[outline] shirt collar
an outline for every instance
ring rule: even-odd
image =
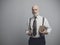
[[[42,16],[39,15],[36,16],[37,18]],[[34,17],[34,16],[33,15],[33,17]]]

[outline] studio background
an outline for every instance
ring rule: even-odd
[[[27,45],[28,43],[28,38],[29,38],[26,34],[25,32],[28,18],[30,18],[32,15],[32,11],[31,13],[32,9],[31,11],[32,5],[37,4],[39,5],[40,9],[40,14],[41,16],[45,16],[47,18],[52,29],[51,33],[50,34],[46,36],[46,44],[49,45],[60,45],[60,34],[59,36],[60,32],[60,0],[0,0],[0,45]]]

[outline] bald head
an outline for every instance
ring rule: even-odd
[[[39,6],[35,4],[35,5],[32,6],[32,9],[35,8],[39,9]]]
[[[32,8],[32,12],[34,16],[37,16],[39,13],[39,6],[37,5],[33,5]]]

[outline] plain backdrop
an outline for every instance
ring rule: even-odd
[[[51,33],[50,34],[46,36],[46,45],[60,45],[60,34],[59,36],[60,32],[60,0],[0,0],[0,45],[28,45],[28,40],[30,38],[26,35],[25,31],[27,27],[26,28],[28,17],[29,19],[32,15],[32,9],[31,11],[32,5],[37,4],[39,5],[40,9],[40,15],[46,17],[47,18],[52,29]]]

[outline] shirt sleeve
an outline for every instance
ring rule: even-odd
[[[47,28],[47,32],[50,33],[52,29],[51,28],[47,19],[45,17],[44,20],[44,24]]]
[[[26,29],[26,34],[28,34],[30,29],[30,24],[29,26],[30,22],[30,19],[28,19],[27,23],[26,26],[27,24]]]

